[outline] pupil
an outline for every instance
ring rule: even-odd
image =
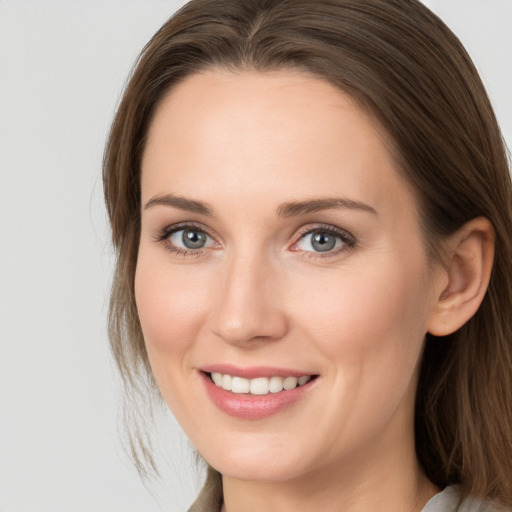
[[[330,233],[321,232],[313,235],[312,245],[315,250],[319,252],[325,252],[333,249],[336,242],[335,237],[329,234]]]
[[[195,249],[203,247],[206,241],[206,234],[200,231],[186,229],[183,233],[182,239],[183,243],[187,248],[191,249]]]

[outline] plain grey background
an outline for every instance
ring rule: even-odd
[[[120,386],[110,358],[105,331],[106,305],[113,261],[102,200],[101,163],[103,145],[123,84],[141,47],[182,2],[178,0],[105,0],[101,1],[0,0],[0,512],[122,512],[185,511],[199,487],[201,474],[195,469],[189,444],[168,413],[161,413],[157,450],[171,455],[163,458],[163,479],[143,485],[123,451],[118,424]],[[463,40],[482,74],[510,147],[512,138],[512,0],[425,0]]]

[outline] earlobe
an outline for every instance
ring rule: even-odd
[[[429,320],[428,332],[436,336],[445,336],[454,332],[467,322],[477,311],[485,295],[489,282],[493,265],[495,236],[493,227],[488,219],[480,217],[468,222],[448,240],[447,255],[443,272],[443,280],[439,279],[439,290],[435,290],[438,297]]]

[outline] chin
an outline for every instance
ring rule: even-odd
[[[224,476],[244,481],[274,483],[295,480],[304,474],[303,468],[293,467],[294,468],[284,465],[281,460],[278,464],[263,464],[260,462],[255,462],[251,464],[238,462],[234,463],[230,461],[223,461],[219,464],[215,465],[210,464]]]
[[[242,449],[238,450],[235,445],[221,453],[217,452],[205,454],[205,460],[220,473],[225,476],[245,481],[262,482],[283,482],[299,478],[310,470],[310,464],[300,456],[298,450],[288,449],[279,450],[261,442],[259,449],[252,450]]]

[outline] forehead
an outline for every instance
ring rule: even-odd
[[[380,125],[349,96],[325,81],[298,71],[259,72],[249,71],[232,72],[213,70],[189,77],[170,91],[158,107],[150,128],[142,163],[142,188],[143,200],[160,193],[173,192],[212,202],[236,196],[242,201],[259,196],[283,201],[315,195],[332,195],[333,191],[363,198],[378,208],[387,195],[406,195],[405,186],[389,150],[388,138]]]

